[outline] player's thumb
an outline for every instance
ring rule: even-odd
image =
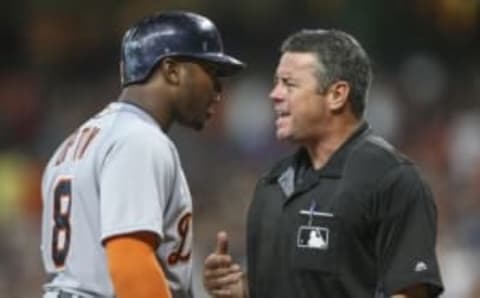
[[[217,233],[217,241],[215,251],[215,253],[220,254],[227,254],[228,252],[228,236],[226,232],[225,231],[221,231]]]

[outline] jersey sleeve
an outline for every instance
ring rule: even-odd
[[[102,167],[100,181],[100,191],[101,235],[102,241],[112,236],[140,231],[151,231],[163,239],[163,214],[172,190],[175,167],[175,161],[172,150],[166,140],[159,139],[157,135],[136,134],[124,137],[112,145]]]
[[[381,184],[381,189],[378,195],[379,225],[376,243],[376,249],[379,260],[379,266],[382,292],[388,297],[403,289],[419,284],[426,284],[429,289],[430,297],[437,297],[443,290],[435,249],[436,241],[436,209],[430,189],[422,180],[412,165],[402,165],[391,171],[384,179]]]

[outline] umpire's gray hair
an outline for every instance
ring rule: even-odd
[[[325,92],[327,88],[337,81],[342,80],[349,83],[351,90],[349,96],[353,112],[358,118],[362,118],[364,113],[367,99],[367,95],[372,79],[371,62],[366,52],[358,41],[352,36],[340,30],[322,30],[324,29],[310,30],[305,29],[288,36],[281,46],[281,52],[310,52],[316,54],[318,62],[317,72],[316,72],[318,87],[320,93]]]

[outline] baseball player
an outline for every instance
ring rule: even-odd
[[[224,53],[221,37],[214,24],[207,18],[194,13],[176,11],[155,14],[142,20],[126,31],[121,48],[121,82],[123,88],[118,101],[110,104],[102,111],[85,122],[63,142],[53,155],[45,169],[42,184],[43,208],[41,249],[44,266],[50,278],[44,287],[44,298],[94,298],[101,297],[134,298],[170,297],[179,298],[192,297],[192,205],[190,193],[176,148],[166,133],[174,122],[196,129],[201,129],[206,121],[214,112],[214,106],[222,95],[218,77],[230,76],[245,66],[242,62]]]

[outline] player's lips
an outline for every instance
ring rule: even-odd
[[[211,118],[216,112],[216,107],[220,101],[222,97],[222,94],[220,93],[216,93],[208,103],[206,111],[206,115],[207,119]]]
[[[210,103],[207,109],[206,113],[206,117],[209,118],[213,116],[216,112],[216,107],[215,109],[216,103],[217,102],[214,102]]]
[[[206,115],[207,119],[211,118],[215,113],[215,110],[211,109],[208,109]]]

